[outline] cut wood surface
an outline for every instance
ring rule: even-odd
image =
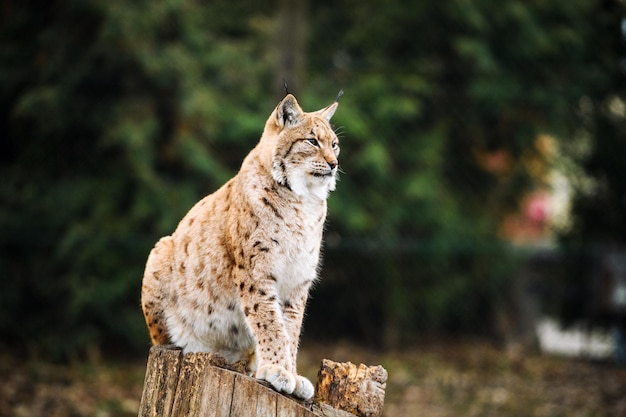
[[[264,416],[273,417],[354,417],[351,413],[336,409],[325,403],[318,404],[300,401],[292,397],[283,395],[275,391],[265,383],[238,372],[242,370],[239,364],[233,366],[229,365],[219,356],[208,353],[191,353],[183,355],[181,348],[169,346],[153,346],[149,354],[143,391],[138,417],[182,417],[186,416],[229,417]]]

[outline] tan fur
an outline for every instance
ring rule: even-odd
[[[296,359],[302,320],[310,286],[316,278],[328,194],[335,186],[339,150],[337,137],[328,123],[337,108],[337,102],[314,113],[304,113],[293,96],[287,95],[269,117],[259,143],[245,159],[238,174],[217,191],[198,202],[181,221],[174,233],[161,239],[149,255],[143,279],[142,306],[153,344],[175,343],[188,352],[218,352],[231,362],[245,360],[256,377],[268,381],[278,390],[307,399],[313,396],[313,388],[310,382],[297,374]]]

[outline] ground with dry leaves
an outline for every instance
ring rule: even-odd
[[[495,416],[578,417],[626,416],[626,369],[616,367],[612,364],[530,355],[515,354],[499,350],[486,343],[467,343],[445,343],[419,347],[399,352],[381,353],[358,348],[350,344],[324,345],[306,345],[301,349],[300,362],[301,372],[314,380],[322,358],[373,365],[381,364],[390,372],[386,392],[385,417],[421,416],[430,417]],[[141,395],[145,363],[141,361],[128,363],[99,361],[62,366],[34,361],[24,362],[4,353],[0,357],[0,416],[24,417],[31,416],[64,417],[118,417],[136,416]]]

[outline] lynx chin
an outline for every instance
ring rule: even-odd
[[[296,362],[301,326],[309,289],[316,279],[329,192],[335,189],[340,149],[337,136],[329,123],[338,106],[337,102],[315,112],[304,113],[293,95],[288,94],[278,105],[268,119],[259,142],[245,158],[238,174],[212,194],[205,197],[192,207],[171,235],[161,238],[149,254],[143,278],[142,307],[152,342],[156,344],[174,344],[183,348],[184,352],[213,352],[221,354],[230,362],[246,361],[251,375],[269,382],[276,390],[309,400],[315,392],[311,382],[297,373]]]

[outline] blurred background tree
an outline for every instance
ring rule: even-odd
[[[193,203],[232,176],[260,135],[265,119],[281,96],[283,77],[306,110],[326,106],[341,87],[346,91],[334,120],[342,139],[342,176],[337,192],[331,195],[322,281],[314,291],[305,328],[306,335],[347,336],[378,346],[394,346],[429,335],[478,335],[503,338],[503,317],[510,313],[510,289],[523,259],[501,232],[502,221],[519,207],[526,194],[542,184],[532,161],[547,164],[537,140],[543,134],[552,135],[577,169],[603,183],[612,208],[606,227],[595,227],[598,193],[588,193],[575,201],[575,227],[566,232],[583,242],[588,236],[624,238],[622,163],[615,159],[623,148],[625,114],[606,110],[624,108],[622,5],[619,1],[450,1],[440,2],[323,0],[310,5],[302,0],[285,0],[269,4],[219,0],[205,4],[191,0],[140,2],[67,0],[44,3],[2,0],[0,20],[0,268],[0,343],[62,358],[98,348],[144,352],[148,342],[139,306],[142,270],[149,250],[159,237],[170,233]],[[582,140],[590,151],[574,153]],[[604,157],[615,158],[608,169]]]
[[[245,153],[254,143],[274,102],[270,94],[269,19],[250,6],[231,7],[228,2],[214,2],[209,6],[194,2],[111,2],[53,1],[40,7],[18,2],[4,2],[1,27],[1,126],[3,142],[0,226],[2,230],[2,305],[0,320],[4,343],[18,343],[36,351],[43,349],[57,355],[81,351],[87,346],[111,345],[139,347],[145,345],[145,334],[138,305],[143,262],[157,235],[170,234],[179,219],[200,195],[211,192],[232,175]]]

